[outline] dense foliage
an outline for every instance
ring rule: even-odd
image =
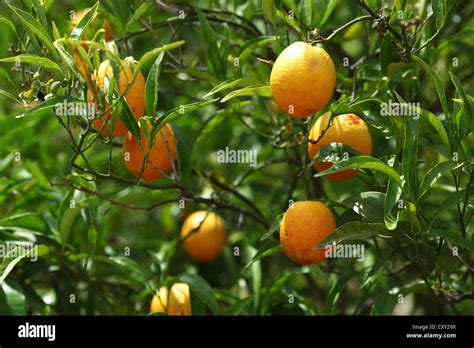
[[[474,144],[472,101],[473,2],[467,1],[379,1],[290,0],[116,1],[17,0],[0,3],[0,35],[0,242],[29,241],[38,245],[36,262],[25,254],[15,255],[15,248],[0,256],[0,314],[148,314],[152,294],[161,287],[179,281],[190,284],[193,314],[263,315],[292,314],[474,314],[473,158]],[[120,60],[132,56],[137,62],[135,73],[140,70],[145,77],[146,118],[151,121],[155,132],[169,122],[177,138],[177,161],[169,176],[152,182],[137,181],[124,167],[121,137],[104,136],[91,125],[91,119],[81,115],[61,116],[53,106],[85,100],[93,82],[89,77],[104,59],[111,59],[115,68]],[[327,106],[311,118],[296,119],[279,110],[271,97],[269,78],[273,62],[286,46],[302,40],[324,47],[333,60],[337,74],[336,90]],[[281,216],[293,201],[318,200],[325,203],[335,215],[337,228],[326,240],[363,246],[363,258],[332,258],[317,265],[297,266],[282,251],[278,235]],[[317,174],[307,154],[308,131],[317,118],[328,111],[335,115],[351,112],[360,116],[369,126],[373,142],[372,156],[363,156],[352,149],[332,144],[319,152],[338,163],[328,170],[359,169],[358,176],[337,183]],[[219,258],[207,263],[196,263],[184,254],[179,233],[184,218],[197,209],[217,212],[225,221],[228,239]],[[129,131],[138,136],[139,126],[128,106],[111,88],[112,119],[121,119]],[[257,150],[257,163],[219,163],[216,153],[226,149]],[[91,8],[87,15],[71,30],[70,19],[83,8]],[[107,42],[104,37],[104,20],[112,27],[113,39]],[[86,63],[80,68],[77,57]]]

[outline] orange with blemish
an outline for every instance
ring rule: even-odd
[[[365,155],[371,155],[372,151],[372,139],[368,128],[365,122],[355,114],[343,114],[334,117],[328,129],[327,128],[330,118],[330,113],[325,113],[314,124],[310,131],[309,139],[317,140],[325,130],[324,136],[315,144],[308,143],[308,154],[311,159],[315,157],[321,148],[334,142],[343,144],[351,147]],[[338,182],[357,176],[358,172],[354,170],[344,170],[339,172],[327,175],[328,179]],[[329,162],[316,162],[314,166],[316,170],[323,171],[330,168],[334,163]]]

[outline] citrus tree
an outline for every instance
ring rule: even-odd
[[[102,1],[14,0],[1,3],[0,109],[0,314],[98,314],[171,315],[474,314],[473,169],[474,132],[472,108],[472,3],[468,1],[291,0],[215,1]]]

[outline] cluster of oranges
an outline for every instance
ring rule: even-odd
[[[110,60],[103,61],[89,79],[88,71],[80,55],[74,50],[74,59],[82,75],[88,80],[93,81],[94,87],[88,90],[87,99],[88,103],[99,104],[104,111],[102,115],[92,121],[93,126],[105,136],[110,134],[114,137],[125,135],[123,146],[123,156],[125,165],[134,176],[146,181],[156,180],[162,177],[172,168],[172,164],[176,158],[176,140],[172,128],[167,124],[157,133],[151,147],[148,140],[141,129],[141,143],[136,140],[120,119],[112,120],[116,122],[111,128],[111,113],[110,107],[101,97],[108,93],[110,83],[114,77],[114,69]],[[145,79],[142,73],[138,72],[135,77],[133,69],[135,62],[129,59],[125,59],[119,63],[119,75],[114,88],[127,102],[133,115],[137,120],[145,114],[145,100],[144,96],[145,86]],[[86,14],[88,9],[77,12],[70,23],[70,31],[74,28]],[[111,40],[113,36],[112,29],[108,21],[104,19],[103,26],[106,40]],[[148,131],[151,131],[151,124],[147,122]]]
[[[328,53],[322,48],[313,46],[303,42],[295,42],[280,53],[273,66],[270,79],[270,83],[273,99],[279,107],[291,117],[300,118],[312,115],[324,108],[332,96],[336,83],[335,67]],[[291,205],[284,214],[280,228],[280,240],[284,251],[289,258],[300,264],[314,264],[325,260],[325,249],[312,249],[336,228],[334,217],[328,207],[321,202],[309,201],[301,201]],[[351,147],[363,154],[370,155],[372,151],[372,141],[369,130],[365,122],[355,114],[342,114],[331,118],[330,113],[326,113],[319,117],[310,130],[307,152],[312,160],[318,153],[321,148],[334,142],[343,144]],[[345,170],[326,176],[331,180],[339,182],[357,175],[357,171]],[[316,170],[322,171],[331,167],[334,163],[326,162],[315,162],[314,166]]]
[[[297,42],[284,49],[273,65],[270,80],[273,99],[282,111],[295,118],[301,118],[313,115],[325,107],[332,96],[336,83],[335,68],[330,56],[324,49],[302,42]],[[300,201],[291,205],[285,213],[280,228],[280,240],[284,251],[289,258],[300,264],[314,264],[325,260],[325,249],[312,250],[314,246],[320,242],[336,228],[334,217],[329,208],[319,201]],[[157,135],[150,150],[147,138],[141,133],[141,144],[132,135],[118,118],[112,130],[112,136],[119,136],[126,133],[123,147],[125,164],[131,173],[143,180],[151,181],[160,178],[170,170],[176,157],[175,137],[170,126],[166,124]],[[321,148],[335,142],[349,146],[366,155],[370,155],[372,151],[372,140],[366,123],[355,114],[344,114],[331,117],[329,112],[318,118],[310,130],[307,150],[310,158],[314,158]],[[225,243],[226,237],[224,219],[212,211],[197,211],[188,216],[181,227],[180,235],[185,253],[194,260],[200,262],[210,261],[219,256]],[[126,100],[137,120],[145,114],[144,99],[145,79],[140,71],[135,76],[128,62],[122,60],[119,78],[115,87]],[[150,312],[165,312],[170,315],[187,315],[191,314],[189,287],[182,283],[175,283],[169,291],[163,286],[154,296],[150,308]],[[94,72],[91,79],[103,95],[108,90],[107,83],[115,75],[110,61],[106,60]],[[93,121],[93,126],[105,135],[109,135],[108,123],[111,115],[110,109]],[[342,181],[357,175],[357,171],[347,170],[326,176],[331,180]],[[331,162],[315,162],[315,170],[322,171],[332,166]],[[111,38],[112,34],[110,26],[104,19],[105,36]],[[101,102],[99,97],[90,92],[87,97],[89,102]],[[108,105],[102,105],[107,111]],[[76,18],[76,25],[81,18]]]
[[[168,315],[176,316],[191,315],[191,303],[189,286],[185,283],[174,283],[169,290],[164,286],[159,289],[153,297],[150,306],[150,313],[165,313]]]

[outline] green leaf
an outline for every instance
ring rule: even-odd
[[[47,58],[40,57],[35,55],[27,54],[22,54],[12,57],[4,58],[0,59],[0,62],[11,62],[15,63],[18,62],[23,63],[27,63],[41,66],[47,69],[51,69],[56,70],[60,72],[62,71],[60,66],[54,62]]]
[[[280,243],[277,241],[272,241],[268,243],[267,243],[257,251],[257,252],[253,257],[247,264],[242,271],[242,274],[254,263],[262,259],[274,254],[282,251],[282,247]]]
[[[3,16],[0,16],[0,23],[4,23],[7,26],[14,32],[16,36],[18,36],[16,28],[14,24],[9,20]]]
[[[143,16],[153,9],[153,4],[149,2],[143,2],[134,12],[132,17],[127,22],[125,31],[128,32],[130,27],[131,26],[136,22]]]
[[[262,284],[262,267],[260,261],[256,261],[251,264],[250,268],[251,290],[254,295],[253,300],[253,306],[256,312],[259,307],[260,295],[260,291]],[[253,259],[257,253],[257,249],[249,244],[245,246],[245,251],[246,261]]]
[[[443,85],[438,75],[434,69],[422,59],[415,55],[413,55],[414,60],[418,62],[421,67],[425,70],[434,84],[439,99],[442,107],[443,112],[446,118],[449,118],[449,111]]]
[[[79,41],[80,40],[82,36],[84,31],[89,23],[92,21],[96,14],[98,8],[100,4],[98,1],[84,16],[72,31],[70,35],[71,39],[75,41]]]
[[[377,101],[377,98],[360,98],[355,100],[351,102],[347,96],[348,95],[342,95],[338,101],[329,105],[330,112],[332,117],[342,114],[353,113],[361,117],[361,118],[365,118],[365,115],[363,111],[363,108],[359,105],[368,101]]]
[[[300,2],[299,11],[302,15],[303,22],[305,23],[306,27],[314,27],[313,22],[312,24],[313,12],[313,0],[301,0]]]
[[[262,304],[259,310],[259,314],[268,314],[269,307],[274,299],[274,295],[278,292],[280,292],[282,287],[287,284],[291,277],[295,275],[310,274],[315,272],[314,268],[306,266],[301,267],[285,268],[281,271],[276,274],[277,275],[272,276],[269,283],[263,292]]]
[[[451,154],[451,147],[448,135],[446,130],[442,123],[437,116],[430,112],[424,109],[419,108],[419,111],[421,115],[421,117],[427,118],[430,123],[435,129],[439,135],[443,144],[447,151],[450,156]]]
[[[396,205],[402,194],[402,190],[401,186],[397,184],[394,180],[390,178],[388,182],[387,187],[386,198],[384,204],[384,220],[386,227],[390,230],[394,230],[397,226],[400,210],[397,211],[395,217],[392,213],[393,207]]]
[[[158,56],[155,61],[149,73],[146,82],[145,89],[145,93],[146,115],[149,116],[156,116],[156,111],[158,100],[158,85],[159,87],[158,79],[164,54],[163,50]]]
[[[31,0],[32,5],[33,4],[36,14],[39,19],[42,26],[47,30],[48,30],[48,23],[45,10],[44,4],[40,3],[40,0]]]
[[[55,49],[52,41],[47,32],[40,22],[30,14],[26,12],[7,3],[10,8],[18,17],[22,23],[25,28],[33,33],[43,42],[55,59],[58,59],[57,53]]]
[[[361,155],[361,153],[349,146],[339,143],[333,142],[320,148],[317,154],[311,161],[310,165],[320,162],[328,162],[335,163],[340,161],[344,161],[352,157],[353,158]]]
[[[262,6],[263,12],[265,16],[272,25],[275,25],[276,13],[275,0],[262,0]]]
[[[158,48],[156,48],[144,54],[140,59],[134,69],[134,79],[142,69],[153,61],[154,62],[159,54],[179,47],[185,44],[185,40],[180,40],[182,41],[177,41],[172,43],[166,44]]]
[[[198,135],[195,140],[192,152],[192,161],[199,160],[199,157],[206,155],[207,151],[206,145],[207,145],[209,137],[212,137],[215,130],[217,126],[233,113],[235,112],[236,108],[226,108],[218,111],[208,118],[203,126],[200,130]],[[244,101],[239,103],[239,108],[243,108],[251,103],[250,101]]]
[[[25,295],[18,289],[12,287],[5,282],[0,283],[0,315],[26,315],[26,304]]]
[[[242,78],[238,79],[233,79],[225,81],[221,83],[215,87],[202,98],[206,98],[215,94],[221,91],[232,88],[237,87],[258,86],[263,84],[262,82],[254,78]]]
[[[286,11],[281,11],[277,9],[276,12],[276,16],[292,28],[297,34],[300,39],[300,40],[305,41],[306,37],[304,33],[300,27],[300,23],[297,20],[298,16],[296,12],[295,8],[290,9],[294,12],[294,16],[290,17]],[[292,5],[291,1],[284,4],[288,5]]]
[[[206,17],[200,8],[197,8],[196,12],[197,12],[198,19],[202,30],[204,34],[204,38],[207,44],[207,57],[214,71],[218,77],[224,77],[226,69],[226,62],[227,56],[221,57],[219,53],[223,47],[220,48],[217,43],[217,39]]]
[[[5,69],[1,68],[0,69],[0,77],[4,78],[4,79],[10,83],[12,87],[14,87],[17,91],[16,86],[11,79],[8,72]]]
[[[18,99],[13,95],[12,94],[1,89],[0,90],[0,94],[5,96],[19,104],[23,105],[22,101]]]
[[[39,214],[31,212],[22,213],[4,218],[5,219],[0,220],[0,230],[5,230],[13,227],[16,229],[20,228],[22,230],[46,233],[50,232],[49,227],[43,218]]]
[[[347,105],[350,107],[352,107],[364,104],[370,102],[374,102],[378,104],[380,104],[384,102],[380,99],[375,97],[371,97],[363,98],[365,97],[361,97],[355,99]]]
[[[394,308],[398,301],[398,297],[393,294],[390,294],[386,289],[382,289],[384,290],[376,293],[378,294],[372,306],[370,314],[375,316],[380,315],[388,315],[392,314]]]
[[[460,81],[457,76],[450,71],[449,72],[450,76],[453,83],[454,84],[457,91],[463,100],[464,105],[465,109],[469,116],[472,116],[472,113],[469,99],[468,99]]]
[[[134,115],[130,109],[126,100],[124,97],[120,96],[120,103],[122,107],[123,112],[118,113],[118,116],[121,120],[127,129],[138,142],[142,141],[141,140],[140,133],[140,129],[137,121]]]
[[[408,186],[415,196],[418,189],[417,165],[418,147],[418,138],[420,130],[419,126],[419,122],[412,117],[406,117],[405,128],[403,151],[402,162],[402,167],[405,181]]]
[[[402,161],[402,168],[404,175],[404,179],[413,194],[416,196],[418,188],[418,179],[416,167],[418,152],[418,139],[420,131],[420,128],[418,120],[411,116],[404,119],[404,137]],[[409,105],[396,91],[394,92],[400,104]],[[418,110],[414,110],[410,107],[413,111],[418,112]]]
[[[441,29],[445,22],[447,14],[448,14],[447,7],[447,1],[445,0],[433,0],[432,3],[432,9],[435,20],[437,30]]]
[[[205,146],[208,141],[209,137],[211,137],[216,127],[228,117],[231,111],[230,107],[229,109],[222,110],[218,112],[213,116],[209,117],[201,129],[194,143],[192,154],[192,158],[193,162],[197,160],[199,156],[206,152],[205,150]]]
[[[70,188],[67,192],[63,197],[59,205],[59,207],[57,215],[57,219],[58,223],[57,222],[58,231],[60,228],[61,222],[65,213],[69,208],[70,210],[71,201],[73,198],[75,190],[74,188]]]
[[[428,236],[433,237],[442,237],[448,240],[452,243],[456,245],[464,248],[472,252],[474,252],[474,242],[469,240],[461,235],[451,231],[447,230],[432,229],[428,232]]]
[[[346,223],[335,230],[319,243],[313,247],[314,250],[322,248],[335,242],[340,242],[352,240],[364,240],[377,235],[382,235],[389,236],[394,234],[396,232],[388,230],[384,223],[371,223],[355,221],[351,221]]]
[[[71,230],[76,219],[81,210],[84,205],[84,201],[77,198],[81,196],[74,197],[75,190],[71,190],[69,194],[65,196],[60,206],[59,224],[58,226],[59,238],[62,245],[65,245],[68,241]],[[76,198],[73,203],[71,202],[73,198]]]
[[[155,261],[159,269],[160,282],[164,282],[164,273],[168,271],[169,264],[177,249],[179,244],[179,238],[175,238],[169,243],[163,243],[159,249],[157,253],[152,254]]]
[[[23,258],[27,257],[27,253],[25,253],[18,256],[11,260],[3,270],[3,272],[1,276],[0,277],[0,286],[6,278],[13,269],[17,263],[19,263]],[[2,263],[6,260],[8,259],[6,258],[4,258]]]
[[[161,116],[157,119],[153,126],[151,133],[152,140],[157,133],[165,124],[170,122],[175,119],[181,115],[186,115],[193,111],[198,109],[209,105],[217,101],[218,98],[210,100],[201,102],[197,102],[185,105],[182,105],[172,109]]]
[[[347,198],[342,202],[359,215],[361,216],[369,222],[384,222],[384,203],[386,195],[384,193],[373,191],[368,191],[366,192],[361,192]]]
[[[446,210],[453,206],[454,205],[464,200],[466,193],[466,189],[456,191],[451,194],[445,199],[440,203],[438,205],[438,209],[434,217],[431,221],[431,224],[435,223],[434,222],[439,216],[441,214]]]
[[[221,314],[227,316],[235,316],[239,315],[242,310],[251,303],[254,298],[254,296],[250,296],[236,302],[230,306],[225,309]]]
[[[52,27],[53,39],[55,40],[59,40],[61,39],[61,35],[58,28],[57,27],[54,21],[52,21]],[[55,46],[57,49],[56,45]],[[53,43],[54,45],[54,42]]]
[[[0,285],[1,285],[14,268],[19,262],[25,258],[32,258],[32,260],[40,256],[44,256],[49,250],[47,246],[43,245],[40,245],[35,248],[31,248],[25,249],[22,247],[18,249],[15,253],[16,257],[12,258],[7,255],[3,258],[1,267],[2,273],[0,277]],[[9,260],[8,264],[5,267],[4,263]]]
[[[336,0],[329,0],[329,4],[326,5],[324,14],[319,24],[320,27],[324,26],[324,25],[330,17],[334,9],[338,3],[338,1]],[[312,24],[311,22],[310,25]]]
[[[203,32],[204,34],[205,39],[209,41],[209,43],[216,43],[216,36],[210,25],[203,12],[200,8],[197,8],[196,12]]]
[[[463,165],[452,161],[444,161],[446,162],[439,163],[430,169],[423,179],[420,186],[418,196],[419,200],[437,180],[443,175],[462,166]]]
[[[21,118],[26,116],[31,115],[39,111],[53,108],[57,105],[64,103],[85,102],[81,99],[68,95],[69,96],[64,96],[56,97],[49,99],[46,101],[27,111],[16,116],[16,118]]]
[[[219,83],[219,79],[216,77],[211,73],[205,70],[196,69],[190,68],[176,68],[171,69],[169,68],[165,68],[164,71],[166,73],[170,73],[176,75],[180,73],[184,73],[185,74],[200,80],[207,81],[214,85]]]
[[[59,55],[61,58],[66,64],[74,73],[76,77],[80,80],[84,79],[84,77],[78,72],[76,63],[75,62],[73,58],[64,48],[60,40],[61,40],[63,39],[59,39],[59,40],[57,40],[53,43],[54,45],[58,51]],[[84,51],[84,50],[81,46],[77,46],[78,50],[81,55],[81,50]]]
[[[258,96],[271,97],[272,95],[271,91],[270,86],[260,86],[258,87],[247,87],[231,92],[228,94],[223,98],[222,97],[221,103],[225,102],[233,98],[243,96]]]
[[[456,75],[449,71],[450,76],[453,83],[459,96],[462,98],[463,102],[464,110],[466,112],[462,112],[462,109],[459,110],[460,116],[465,123],[467,123],[467,126],[462,126],[458,127],[460,135],[462,137],[473,128],[473,120],[471,107],[469,98],[467,96],[459,80]]]
[[[274,234],[275,232],[279,231],[282,220],[283,219],[284,213],[283,213],[281,214],[280,214],[275,218],[267,232],[264,233],[259,240],[260,241],[262,241],[268,238]]]
[[[313,176],[318,177],[324,176],[328,174],[332,174],[343,170],[352,169],[369,169],[381,172],[387,175],[391,178],[400,186],[402,185],[401,179],[398,173],[392,168],[380,160],[369,156],[357,156],[359,157],[350,158],[347,160],[336,163],[328,169],[318,173]]]
[[[196,143],[191,141],[188,133],[179,128],[175,128],[174,132],[177,142],[176,144],[179,162],[179,174],[181,179],[181,183],[192,193],[194,189],[198,189],[194,185],[196,184],[196,180],[192,177],[192,158],[191,154]]]
[[[341,293],[349,280],[356,276],[356,272],[351,272],[347,274],[340,277],[335,281],[329,290],[324,304],[324,313],[328,315],[333,314],[336,306],[337,301]],[[336,279],[335,277],[332,279]]]
[[[383,76],[387,76],[387,69],[389,62],[389,56],[391,51],[392,53],[391,39],[393,39],[390,33],[388,32],[383,38],[381,43],[380,46],[379,63],[382,70]]]
[[[40,165],[35,161],[31,161],[26,164],[26,167],[30,172],[38,185],[46,189],[49,189],[49,181],[48,179],[42,171]]]
[[[239,60],[242,62],[247,59],[247,57],[251,55],[254,50],[258,48],[278,40],[278,36],[261,36],[263,37],[259,37],[253,38],[245,42],[241,48],[239,54]]]
[[[187,283],[190,287],[191,291],[196,294],[203,303],[211,310],[214,315],[218,315],[220,311],[219,305],[216,299],[212,289],[208,283],[204,279],[198,275],[190,274],[186,274],[179,277],[181,281]]]
[[[108,257],[105,261],[120,267],[125,274],[129,274],[131,278],[128,279],[137,283],[145,283],[149,275],[146,268],[144,267],[132,258],[128,256],[124,256],[118,255],[120,256],[112,256]]]

